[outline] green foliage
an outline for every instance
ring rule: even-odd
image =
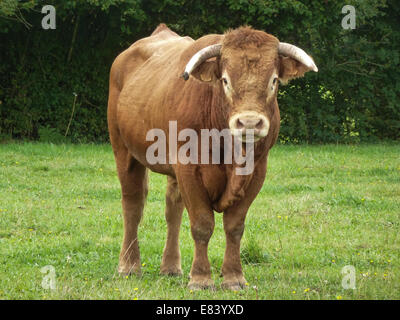
[[[305,78],[292,81],[288,86],[280,88],[279,100],[282,119],[281,142],[356,142],[365,140],[400,139],[400,110],[399,106],[400,78],[398,71],[400,60],[400,3],[395,0],[316,1],[209,0],[103,0],[30,1],[2,0],[0,4],[0,127],[0,136],[19,138],[40,139],[39,128],[46,127],[54,128],[63,136],[69,123],[75,91],[77,96],[74,117],[67,137],[76,142],[104,141],[108,139],[106,116],[109,69],[114,58],[134,41],[150,34],[160,22],[165,22],[178,33],[196,38],[208,33],[221,33],[228,29],[247,24],[275,35],[282,41],[296,44],[312,54],[320,70],[318,74],[308,73]],[[54,4],[57,14],[57,30],[43,30],[41,26],[41,7],[46,4]],[[344,30],[340,24],[344,15],[340,11],[346,3],[356,7],[356,30]]]

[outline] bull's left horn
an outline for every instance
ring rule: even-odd
[[[189,61],[186,66],[184,72],[181,76],[186,80],[188,80],[190,75],[192,71],[202,63],[208,59],[220,55],[220,53],[222,45],[220,44],[215,44],[206,47],[197,52]]]
[[[300,62],[306,66],[306,67],[315,72],[318,72],[318,69],[313,60],[304,50],[293,45],[286,43],[280,42],[278,48],[279,55],[280,54],[282,54],[288,57],[290,57]]]

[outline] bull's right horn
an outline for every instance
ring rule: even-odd
[[[209,58],[219,56],[222,46],[221,44],[215,44],[206,47],[197,52],[189,61],[186,66],[184,72],[181,76],[185,79],[183,80],[188,80],[191,73],[198,66]]]

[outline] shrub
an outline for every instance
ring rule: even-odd
[[[74,91],[78,94],[75,112],[68,136],[72,142],[102,142],[108,139],[106,113],[109,69],[116,55],[136,40],[150,34],[160,22],[165,22],[176,32],[196,38],[207,33],[217,33],[246,24],[273,34],[283,41],[299,45],[313,56],[320,70],[318,74],[310,73],[304,78],[296,80],[280,90],[279,99],[282,118],[280,142],[353,142],[384,139],[400,140],[400,109],[398,104],[400,89],[399,59],[400,45],[400,4],[394,0],[366,0],[350,1],[356,8],[357,25],[355,30],[344,30],[341,25],[341,9],[348,1],[301,1],[179,0],[99,0],[33,1],[3,0],[0,5],[0,136],[19,138],[40,139],[39,128],[52,128],[64,136],[70,117]],[[57,14],[57,30],[42,30],[40,8],[45,4],[54,4]]]

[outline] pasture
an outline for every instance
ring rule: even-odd
[[[166,234],[166,224],[164,218],[166,177],[154,173],[150,174],[149,193],[139,233],[143,271],[142,277],[119,277],[116,271],[123,231],[120,192],[113,156],[110,145],[59,145],[36,143],[13,143],[0,145],[0,299],[263,299],[400,299],[400,144],[369,145],[277,146],[270,151],[267,177],[263,187],[248,213],[241,251],[244,273],[249,285],[245,291],[224,291],[219,286],[222,280],[219,276],[225,245],[221,214],[215,214],[216,226],[209,247],[209,256],[217,291],[191,291],[186,288],[193,255],[193,247],[188,218],[185,211],[180,236],[183,276],[174,278],[158,275]],[[54,266],[56,274],[56,290],[43,289],[41,268],[48,265]],[[355,266],[356,289],[342,288],[342,268],[348,265]]]

